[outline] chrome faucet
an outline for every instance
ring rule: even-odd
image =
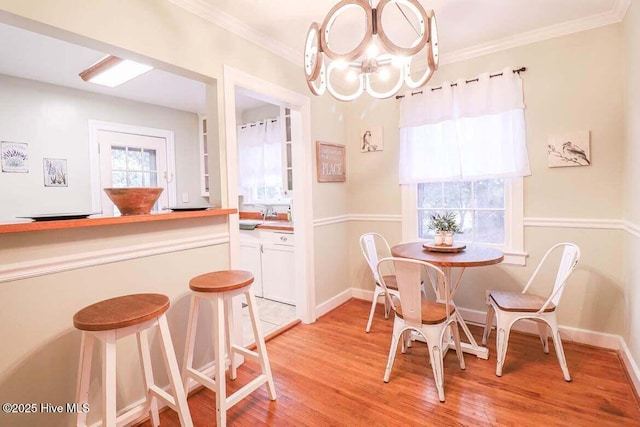
[[[273,206],[269,205],[265,205],[265,209],[263,212],[263,220],[265,220],[268,218],[277,218],[277,212]]]

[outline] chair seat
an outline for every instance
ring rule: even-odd
[[[161,315],[168,310],[170,303],[169,299],[166,295],[158,294],[134,294],[117,297],[101,301],[86,307],[77,312],[73,317],[73,321],[74,325],[77,329],[89,331],[103,331],[122,328],[142,323],[152,319]]]
[[[426,300],[423,300],[421,309],[422,313],[422,324],[438,324],[447,320],[446,304]],[[396,308],[396,315],[401,318],[404,319],[401,302]],[[449,316],[453,315],[455,311],[455,307],[451,304],[449,307]]]
[[[388,289],[394,290],[398,290],[397,280],[395,275],[386,275],[388,276],[383,276],[383,278],[384,282]]]
[[[506,292],[490,291],[490,297],[501,310],[515,312],[538,312],[546,300],[545,298],[535,295],[518,293],[516,292]],[[555,311],[556,307],[553,303],[549,303],[543,312],[551,312]]]

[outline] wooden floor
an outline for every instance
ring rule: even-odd
[[[565,383],[552,346],[549,354],[543,354],[538,337],[512,332],[502,378],[495,376],[495,333],[491,336],[489,361],[465,354],[466,370],[460,370],[454,351],[447,354],[444,365],[446,402],[439,403],[425,344],[417,343],[405,354],[398,355],[388,384],[382,381],[389,348],[392,319],[385,320],[379,305],[370,334],[364,332],[370,303],[352,299],[311,325],[300,325],[269,341],[267,346],[278,394],[278,401],[270,402],[264,387],[239,403],[228,412],[228,425],[233,426],[468,426],[640,426],[640,407],[616,352],[565,342],[565,351],[573,381]],[[188,399],[195,426],[215,426],[215,395],[205,389]],[[249,381],[257,368],[256,364],[249,362],[240,369],[237,381],[228,381],[230,392]],[[161,413],[161,425],[178,426],[177,416],[172,410]],[[472,327],[473,334],[479,339],[481,328]]]

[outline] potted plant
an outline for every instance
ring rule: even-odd
[[[428,225],[428,228],[435,231],[435,235],[434,239],[435,245],[445,245],[449,246],[453,245],[453,235],[456,233],[463,233],[456,222],[456,218],[454,212],[443,212],[441,213],[436,213],[431,215]]]

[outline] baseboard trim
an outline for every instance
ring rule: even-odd
[[[621,336],[619,342],[620,344],[619,355],[622,362],[626,370],[628,376],[633,385],[635,390],[636,396],[640,401],[640,370],[635,360],[634,360],[630,350],[622,337]]]
[[[70,255],[2,265],[0,269],[0,283],[29,278],[89,267],[175,252],[229,243],[229,234],[211,234],[189,238],[178,239],[128,246],[119,248],[87,252]]]
[[[316,319],[340,306],[352,298],[352,290],[351,288],[344,291],[330,299],[322,303],[316,307],[315,311],[315,315]]]

